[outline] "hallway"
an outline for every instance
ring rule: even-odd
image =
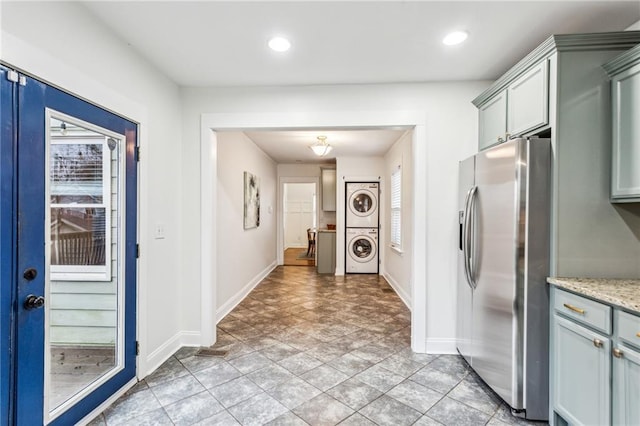
[[[506,406],[472,374],[459,356],[414,354],[410,348],[410,312],[383,278],[376,275],[325,276],[316,274],[313,267],[281,267],[276,269],[252,291],[248,297],[218,324],[218,339],[214,349],[224,352],[224,356],[196,356],[197,348],[182,348],[156,371],[138,384],[90,424],[95,425],[239,425],[330,425],[340,423],[344,425],[482,425],[527,424],[511,416]]]

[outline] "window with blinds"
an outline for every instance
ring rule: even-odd
[[[108,145],[108,138],[103,135],[83,129],[74,127],[77,133],[85,133],[81,136],[73,135],[51,135],[49,150],[49,190],[51,241],[50,253],[51,277],[56,280],[77,281],[109,281],[111,274],[111,179],[112,155],[117,158]]]
[[[402,175],[401,171],[402,169],[400,165],[391,173],[391,195],[390,197],[391,205],[390,240],[392,247],[401,248],[402,237],[401,226],[401,208],[402,202],[401,198],[402,188]]]

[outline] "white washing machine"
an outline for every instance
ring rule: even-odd
[[[378,207],[379,183],[375,182],[364,183],[360,182],[357,183],[351,182],[346,184],[346,228],[378,228],[379,222]]]
[[[346,273],[378,273],[378,228],[347,228],[346,233]]]

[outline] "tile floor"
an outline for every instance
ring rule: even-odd
[[[218,326],[218,340],[214,348],[227,351],[223,358],[195,356],[196,348],[182,348],[156,371],[138,384],[90,424],[95,425],[307,425],[508,425],[529,423],[511,416],[507,407],[473,374],[459,356],[415,354],[410,350],[410,313],[385,280],[377,275],[351,275],[344,277],[317,275],[312,267],[278,267],[237,307]]]

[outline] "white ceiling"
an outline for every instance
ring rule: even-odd
[[[610,31],[624,30],[640,19],[639,1],[420,1],[201,1],[82,1],[85,7],[138,53],[180,86],[224,86],[348,84],[472,80],[494,80],[551,34]],[[332,155],[381,155],[398,136],[392,132],[353,131],[315,132],[251,132],[250,137],[277,162],[317,161],[306,147],[321,133],[326,134],[329,142],[337,147]],[[285,53],[276,53],[267,48],[267,40],[274,35],[283,35],[290,39],[293,48]],[[440,40],[451,30],[469,31],[469,39],[460,46],[444,46]]]
[[[387,152],[390,147],[408,130],[404,129],[347,130],[339,130],[299,131],[246,131],[245,134],[260,148],[278,163],[328,163],[335,162],[337,154],[342,157],[359,156],[379,156]],[[331,145],[334,149],[324,157],[317,157],[308,147],[315,144],[319,135],[327,136],[326,142]]]

